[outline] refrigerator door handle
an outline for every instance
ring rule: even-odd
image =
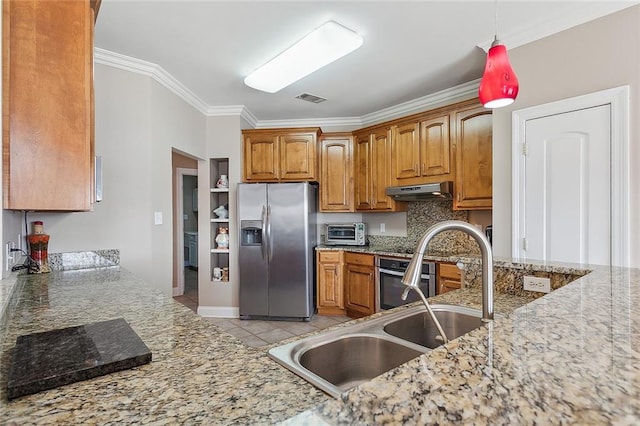
[[[267,248],[268,254],[268,260],[271,261],[273,257],[273,243],[271,240],[272,235],[271,234],[271,206],[267,204],[267,230],[268,250]]]
[[[261,232],[261,248],[262,258],[266,260],[267,252],[267,232],[266,228],[267,224],[267,212],[266,207],[264,204],[262,207],[261,221],[262,219]]]

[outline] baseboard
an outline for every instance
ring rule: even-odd
[[[205,317],[224,318],[239,318],[239,307],[207,306],[199,306],[197,312],[201,316]]]

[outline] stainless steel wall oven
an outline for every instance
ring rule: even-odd
[[[376,311],[389,309],[420,300],[418,294],[412,290],[409,294],[406,301],[401,300],[401,296],[406,286],[401,283],[401,279],[405,272],[409,263],[409,259],[403,259],[379,256],[377,258],[377,280],[376,305]],[[420,287],[426,297],[430,297],[435,295],[436,284],[435,271],[436,267],[434,262],[425,261],[422,265],[422,271]]]

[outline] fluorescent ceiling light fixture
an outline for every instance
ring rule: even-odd
[[[322,25],[289,48],[258,69],[253,72],[244,79],[245,84],[255,89],[271,93],[275,93],[287,86],[351,52],[360,47],[363,43],[362,37],[349,29],[333,21],[329,21]]]

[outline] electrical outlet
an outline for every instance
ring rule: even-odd
[[[12,263],[12,258],[13,254],[10,250],[11,246],[11,243],[7,242],[5,245],[5,271],[9,271],[11,267]]]
[[[524,276],[524,290],[539,292],[546,293],[550,293],[550,278],[539,277],[529,276]]]
[[[386,224],[384,223],[380,223],[380,231],[381,233],[385,233],[386,231]]]
[[[15,265],[20,256],[18,251],[14,251],[18,249],[18,244],[12,241],[5,244],[5,270],[8,271]]]

